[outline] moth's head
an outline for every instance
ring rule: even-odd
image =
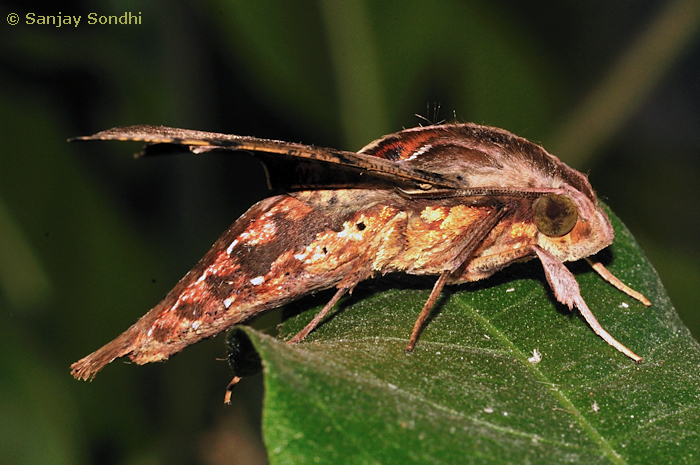
[[[562,194],[546,194],[534,200],[532,204],[533,217],[538,231],[538,245],[551,253],[562,261],[573,261],[581,259],[596,253],[612,243],[614,231],[606,214],[599,206],[595,197],[591,197],[569,186]]]

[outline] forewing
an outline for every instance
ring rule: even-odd
[[[139,364],[166,359],[190,345],[217,332],[216,328],[210,334],[194,331],[192,322],[213,314],[223,313],[222,299],[210,298],[209,283],[199,279],[209,270],[216,268],[218,276],[227,276],[236,271],[229,268],[235,264],[223,256],[229,243],[243,232],[254,219],[259,217],[271,208],[278,201],[279,197],[271,197],[258,203],[242,216],[227,232],[223,234],[196,266],[182,278],[163,300],[117,338],[71,366],[73,376],[80,379],[90,379],[107,364],[120,357],[132,354],[132,359]],[[243,321],[247,316],[241,312],[239,320]],[[218,290],[223,292],[223,286],[217,285]]]
[[[382,189],[392,188],[413,189],[416,183],[399,179],[388,178],[358,169],[316,160],[305,160],[282,155],[259,152],[252,153],[262,164],[265,170],[270,189],[281,189],[287,192],[291,191],[311,189],[375,188]]]
[[[367,145],[358,153],[392,161],[399,165],[446,176],[452,176],[464,194],[470,195],[470,190],[481,189],[485,192],[502,193],[544,192],[568,184],[584,194],[593,202],[598,202],[586,177],[562,163],[558,158],[548,153],[540,146],[501,129],[468,123],[411,128],[386,136]]]
[[[88,380],[112,360],[127,355],[136,363],[142,364],[166,359],[190,345],[214,335],[265,311],[278,307],[307,294],[336,286],[350,289],[380,269],[403,249],[406,218],[398,197],[392,202],[383,202],[382,191],[370,190],[303,191],[295,195],[281,195],[268,198],[253,206],[226,231],[200,261],[168,294],[162,301],[116,339],[72,366],[73,376]]]
[[[389,185],[401,186],[410,185],[426,188],[436,187],[447,188],[458,188],[460,183],[448,173],[434,173],[415,166],[402,166],[390,160],[370,155],[333,149],[252,137],[164,127],[142,125],[114,128],[94,135],[72,139],[76,141],[103,140],[136,141],[148,143],[141,155],[172,153],[177,146],[182,146],[195,153],[215,150],[246,151],[266,155],[259,157],[271,175],[270,184],[276,187],[295,187],[318,188],[328,187],[327,183],[318,180],[318,175],[305,176],[304,171],[313,172],[308,167],[320,164],[329,166],[337,173],[347,170],[346,174],[335,174],[340,179],[351,180],[367,173]],[[293,175],[283,175],[295,161],[307,163],[298,173]],[[275,167],[277,163],[281,164],[280,168]]]

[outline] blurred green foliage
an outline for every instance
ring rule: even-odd
[[[127,144],[68,145],[65,139],[120,125],[157,124],[259,136],[355,150],[381,135],[425,122],[416,113],[432,121],[457,119],[499,126],[543,144],[566,162],[568,149],[576,153],[575,167],[590,173],[591,183],[632,230],[659,273],[682,317],[696,337],[700,334],[700,257],[696,240],[700,235],[698,180],[700,172],[700,78],[697,1],[544,2],[534,5],[513,1],[365,1],[153,2],[104,1],[39,4],[3,2],[0,14],[82,15],[79,27],[0,24],[0,133],[4,146],[0,158],[0,356],[3,375],[0,384],[0,455],[5,463],[254,463],[264,459],[259,436],[261,380],[242,383],[231,409],[220,405],[228,375],[222,337],[199,344],[164,364],[140,367],[114,362],[90,384],[72,380],[68,365],[118,335],[157,302],[247,206],[268,194],[262,169],[250,157],[180,156],[135,161],[129,156],[140,147]],[[143,24],[127,26],[87,25],[87,14],[120,15],[127,11],[140,14]],[[601,129],[591,123],[598,116],[609,122]],[[641,53],[659,46],[662,53]]]

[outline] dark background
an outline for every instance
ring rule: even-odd
[[[596,191],[629,226],[656,267],[679,313],[696,337],[700,334],[700,255],[697,242],[700,237],[700,6],[696,0],[654,1],[446,1],[172,1],[133,1],[51,2],[45,4],[5,2],[0,5],[0,311],[0,458],[3,463],[257,463],[266,460],[259,435],[262,388],[260,378],[242,382],[230,408],[221,403],[228,377],[223,336],[195,345],[166,363],[138,367],[115,361],[90,384],[71,379],[68,365],[117,336],[160,299],[244,210],[267,194],[263,170],[249,155],[189,155],[133,160],[139,145],[112,143],[68,144],[65,139],[121,125],[153,124],[266,137],[353,150],[385,134],[426,122],[421,119],[470,121],[502,127],[537,142],[569,164],[587,173]],[[24,24],[28,11],[40,15],[82,15],[79,27]],[[88,25],[88,13],[103,15],[141,14],[141,25]],[[11,11],[20,15],[20,24],[11,27],[5,19]],[[258,326],[273,327],[275,320],[263,320]]]

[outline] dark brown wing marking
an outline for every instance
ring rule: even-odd
[[[353,170],[366,171],[378,177],[396,183],[396,179],[413,182],[427,188],[432,187],[455,188],[460,186],[459,181],[448,174],[431,173],[414,167],[404,167],[393,162],[369,155],[320,147],[312,147],[300,144],[243,136],[143,125],[115,128],[89,136],[71,139],[75,141],[109,140],[144,142],[148,144],[173,144],[187,146],[192,151],[219,149],[259,152],[282,155],[302,160],[312,160],[346,167]],[[148,147],[143,153],[148,154]]]

